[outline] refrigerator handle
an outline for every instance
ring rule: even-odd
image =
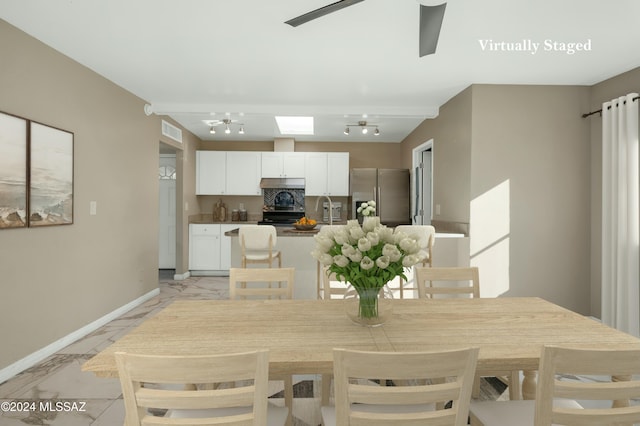
[[[381,191],[380,186],[378,186],[375,188],[376,192],[374,192],[376,199],[376,207],[377,215],[380,216],[380,212],[381,213],[379,209],[380,207],[380,201]]]
[[[414,219],[415,222],[418,219],[420,206],[419,207],[420,200],[420,196],[421,190],[420,186],[421,176],[421,171],[420,167],[416,167],[415,170],[415,179],[414,184],[415,194]]]

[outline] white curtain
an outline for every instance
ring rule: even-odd
[[[602,191],[603,195],[602,226],[602,319],[605,324],[636,336],[640,336],[640,252],[639,248],[640,232],[640,188],[638,123],[639,115],[638,100],[633,101],[639,94],[633,93],[603,104],[602,110],[603,126],[603,174]]]

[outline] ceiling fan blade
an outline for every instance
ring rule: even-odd
[[[419,41],[419,56],[421,57],[435,53],[446,7],[446,3],[435,6],[428,6],[420,5],[420,18]]]
[[[285,23],[295,27],[328,14],[358,3],[365,0],[341,0],[323,7],[304,14],[289,20],[285,22]]]

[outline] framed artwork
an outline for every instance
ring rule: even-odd
[[[0,112],[0,229],[17,228],[26,227],[28,223],[27,212],[28,203],[27,192],[27,184],[28,120]]]
[[[28,207],[28,226],[34,227],[73,224],[73,184],[74,138],[73,133],[31,121],[30,126],[29,200]]]

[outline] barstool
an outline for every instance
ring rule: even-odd
[[[274,249],[277,241],[277,232],[275,226],[271,225],[242,225],[239,229],[239,236],[242,253],[241,256],[242,268],[246,268],[249,263],[266,263],[270,269],[275,259],[278,259],[278,267],[282,267],[281,252]]]

